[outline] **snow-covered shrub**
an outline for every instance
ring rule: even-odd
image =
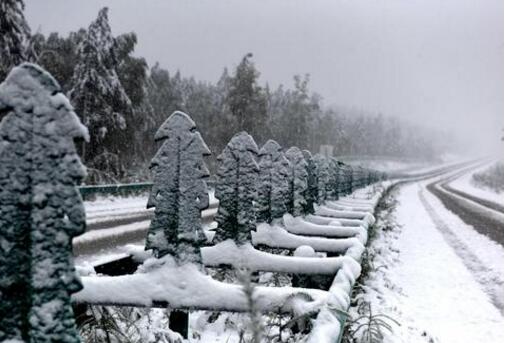
[[[287,212],[287,206],[289,195],[289,163],[285,156],[279,144],[273,140],[268,140],[261,149],[259,153],[259,180],[257,204],[257,216],[258,222],[266,222],[270,223],[273,219],[280,218]]]
[[[218,158],[219,165],[218,166],[215,196],[219,201],[219,205],[218,212],[215,219],[218,224],[214,241],[219,242],[227,239],[231,239],[240,244],[250,242],[251,236],[250,232],[255,229],[256,216],[253,204],[257,194],[256,189],[259,169],[255,159],[258,152],[258,148],[252,137],[245,132],[240,132],[232,138]]]
[[[318,198],[318,188],[317,181],[316,166],[312,154],[307,150],[303,150],[302,152],[307,163],[306,165],[307,175],[307,190],[305,194],[306,206],[304,210],[305,213],[314,213],[314,203],[316,203]]]
[[[36,65],[26,63],[13,69],[0,87],[0,111],[6,114],[0,125],[0,322],[0,341],[17,340],[28,342],[79,342],[69,294],[79,291],[82,287],[74,269],[72,251],[72,238],[84,232],[85,226],[85,215],[81,197],[76,187],[85,176],[85,170],[76,152],[73,139],[88,139],[88,131],[80,122],[72,107],[51,75]]]
[[[497,193],[503,192],[504,188],[504,167],[503,162],[497,162],[496,164],[481,172],[472,175],[472,182],[479,187],[491,189],[493,191]]]
[[[207,241],[201,225],[201,211],[207,208],[209,203],[207,186],[205,180],[209,175],[203,156],[210,155],[210,151],[199,133],[193,120],[185,113],[176,111],[161,125],[155,136],[155,140],[163,142],[157,153],[152,159],[150,168],[153,176],[153,185],[148,201],[147,208],[155,207],[155,216],[151,222],[146,241],[146,249],[153,249],[155,256],[161,257],[169,253],[180,261],[200,261],[199,247]]]
[[[285,156],[290,163],[289,167],[289,195],[288,212],[296,216],[300,216],[306,213],[305,211],[307,207],[306,195],[308,187],[308,180],[307,163],[301,150],[296,147],[292,147],[286,151]]]
[[[315,166],[316,173],[317,187],[317,196],[316,200],[317,204],[322,204],[327,198],[328,193],[327,192],[327,186],[330,181],[330,171],[329,164],[327,158],[320,154],[315,154],[313,158]]]

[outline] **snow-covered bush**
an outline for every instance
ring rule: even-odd
[[[256,189],[259,169],[255,159],[258,152],[258,148],[252,137],[245,132],[240,132],[233,137],[222,152],[218,157],[219,164],[217,174],[217,179],[215,191],[215,196],[219,201],[219,205],[218,212],[215,219],[218,224],[214,241],[219,242],[227,239],[231,239],[240,244],[250,242],[251,236],[250,232],[255,229],[256,216],[253,204],[257,194]]]
[[[207,241],[201,225],[201,211],[207,208],[209,203],[207,186],[205,180],[209,175],[203,156],[210,155],[210,151],[199,133],[193,120],[185,113],[176,111],[162,124],[155,136],[155,140],[164,142],[151,162],[150,168],[153,175],[153,186],[148,201],[147,208],[155,207],[155,216],[151,222],[146,241],[146,249],[153,249],[155,256],[161,257],[169,253],[180,261],[200,261],[199,247]]]
[[[490,167],[483,171],[476,173],[472,175],[472,182],[479,187],[486,188],[490,189],[496,193],[501,193],[504,189],[504,167],[503,162],[497,162],[496,164]]]
[[[304,212],[307,213],[314,213],[314,205],[317,201],[318,195],[318,189],[317,180],[316,167],[313,156],[308,150],[303,150],[302,152],[307,163],[306,165],[307,175],[307,190],[305,194],[306,206]]]
[[[305,211],[307,207],[306,195],[308,187],[308,180],[307,163],[301,150],[296,147],[291,147],[286,151],[285,156],[290,163],[289,168],[289,201],[287,211],[295,216],[300,216],[306,213]]]
[[[0,112],[6,114],[0,125],[0,316],[0,341],[49,342],[79,342],[69,295],[83,288],[74,270],[72,251],[72,238],[84,232],[85,226],[85,215],[81,197],[76,186],[85,176],[85,170],[76,152],[73,139],[88,139],[88,131],[80,122],[72,107],[51,75],[36,65],[26,63],[13,69],[0,87]]]
[[[266,222],[270,223],[273,219],[280,218],[287,212],[287,205],[289,197],[289,163],[285,156],[279,144],[273,140],[268,140],[261,149],[259,153],[259,180],[257,204],[257,216],[258,222]]]

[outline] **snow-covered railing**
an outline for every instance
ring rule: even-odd
[[[341,203],[331,203],[379,179],[378,173],[358,167],[350,167],[337,160],[292,147],[285,150],[272,139],[259,149],[250,134],[242,131],[233,137],[218,158],[219,163],[215,184],[215,197],[220,201],[215,218],[217,225],[213,247],[208,247],[208,230],[202,227],[202,212],[209,209],[208,172],[204,157],[212,154],[188,114],[176,111],[159,128],[154,138],[162,144],[150,164],[153,183],[75,187],[86,176],[76,152],[72,138],[88,138],[87,132],[53,78],[38,66],[25,64],[13,70],[0,88],[0,109],[7,113],[0,126],[0,182],[2,186],[0,197],[0,220],[7,248],[0,254],[2,274],[12,278],[1,284],[0,293],[7,294],[2,307],[15,313],[8,321],[13,330],[7,339],[18,341],[24,338],[35,341],[49,340],[40,322],[63,323],[50,334],[78,341],[71,310],[70,295],[75,303],[102,305],[135,306],[242,312],[251,310],[250,300],[241,285],[218,281],[206,274],[205,266],[228,266],[258,271],[311,275],[337,275],[330,291],[300,287],[254,287],[253,299],[256,309],[265,313],[317,314],[322,309],[337,307],[343,311],[348,306],[350,288],[360,273],[360,261],[366,239],[366,228],[373,220],[371,213],[374,206],[368,199],[375,189],[370,189],[365,193],[356,192]],[[149,221],[145,248],[153,252],[133,274],[113,276],[82,275],[83,290],[75,275],[72,259],[72,238],[84,231],[86,223],[81,199],[92,194],[124,195],[150,190],[146,208],[154,208],[154,217]],[[283,256],[260,250],[261,245],[295,250],[295,256]],[[287,213],[295,216],[296,225],[289,229],[289,220],[282,224],[280,220]],[[295,234],[316,228],[322,236]],[[315,223],[322,218],[330,218],[328,223]],[[130,234],[136,237],[140,230],[132,229]],[[323,257],[325,252],[338,257]],[[84,236],[76,240],[86,241]]]

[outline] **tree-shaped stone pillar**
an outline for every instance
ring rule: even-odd
[[[344,163],[340,161],[337,161],[338,171],[338,196],[345,196],[347,193],[347,182],[346,177],[347,179],[346,171],[346,167]]]
[[[296,147],[291,147],[286,151],[285,156],[290,163],[289,167],[289,195],[288,212],[295,216],[300,216],[306,213],[305,211],[307,207],[306,195],[308,187],[308,180],[307,163],[301,150]]]
[[[0,126],[0,341],[33,342],[80,342],[71,305],[70,295],[82,288],[74,269],[72,253],[72,238],[85,231],[85,215],[81,197],[76,186],[86,175],[74,145],[74,139],[89,139],[87,129],[81,124],[72,107],[51,75],[36,65],[25,63],[13,69],[0,87],[0,112],[5,115]]]
[[[287,212],[287,205],[289,197],[289,163],[285,156],[279,144],[273,140],[268,140],[261,149],[259,153],[259,162],[260,176],[258,189],[257,210],[258,208],[257,216],[258,222],[265,222],[270,223],[273,219],[280,218]]]
[[[176,111],[161,125],[155,136],[155,140],[164,142],[152,160],[150,167],[153,177],[153,185],[147,205],[148,208],[155,207],[155,216],[151,222],[146,241],[146,249],[153,249],[155,256],[160,257],[169,254],[175,257],[179,263],[200,261],[200,248],[206,241],[201,222],[201,211],[209,206],[208,192],[205,179],[210,175],[204,160],[204,156],[210,155],[210,151],[199,133],[193,120],[185,113]]]
[[[338,186],[339,182],[338,167],[338,161],[331,157],[326,160],[328,161],[329,181],[326,186],[327,192],[327,199],[332,200],[338,200]]]
[[[258,148],[252,137],[245,132],[240,132],[232,138],[218,158],[219,165],[217,173],[217,179],[215,191],[215,196],[219,201],[219,205],[218,212],[215,219],[218,224],[214,241],[219,242],[229,239],[233,239],[236,243],[241,244],[250,242],[251,236],[250,232],[255,229],[256,217],[255,210],[252,202],[256,200],[257,193],[256,189],[259,169],[254,157],[258,154]]]
[[[327,158],[320,154],[315,154],[313,160],[314,158],[314,163],[316,168],[317,184],[317,197],[316,202],[320,205],[324,203],[327,198],[328,193],[327,190],[327,186],[330,181],[330,171],[329,164]]]
[[[317,201],[318,195],[318,190],[317,179],[316,166],[312,154],[307,150],[303,150],[302,152],[305,159],[307,163],[306,165],[307,175],[307,190],[305,194],[306,204],[304,211],[306,213],[314,213],[314,205]]]

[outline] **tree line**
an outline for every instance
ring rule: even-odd
[[[297,146],[315,153],[320,150],[321,144],[334,146],[334,155],[377,155],[395,158],[436,158],[439,151],[447,146],[441,133],[409,125],[393,117],[325,106],[321,96],[309,89],[310,75],[294,75],[291,88],[281,85],[273,90],[268,84],[262,85],[259,80],[260,72],[254,63],[252,53],[247,53],[231,71],[225,68],[217,82],[204,82],[164,69],[158,62],[150,67],[144,58],[133,55],[138,40],[134,32],[113,36],[109,22],[107,8],[102,8],[88,28],[82,28],[65,36],[54,32],[46,36],[39,32],[32,34],[23,14],[24,4],[22,0],[8,0],[0,9],[0,16],[4,18],[3,33],[0,39],[0,81],[4,79],[11,68],[23,61],[35,62],[54,75],[67,95],[83,123],[88,127],[91,140],[87,143],[78,142],[78,153],[88,167],[87,183],[96,183],[144,180],[148,178],[147,164],[158,148],[153,138],[156,130],[172,112],[178,110],[191,113],[211,151],[221,151],[236,131],[247,131],[260,144],[273,137],[282,147]],[[210,170],[215,171],[215,156],[211,156],[209,162]]]

